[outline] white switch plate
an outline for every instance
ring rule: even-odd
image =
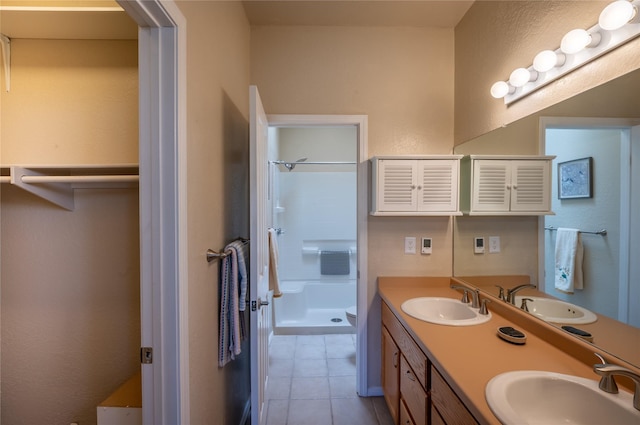
[[[416,254],[416,237],[405,237],[404,250],[405,254]]]
[[[500,237],[498,236],[490,236],[489,239],[489,253],[499,253],[501,249],[500,246]]]

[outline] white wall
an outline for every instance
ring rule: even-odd
[[[274,227],[283,229],[284,233],[278,236],[280,259],[279,273],[282,280],[356,278],[357,267],[355,251],[356,243],[356,221],[357,182],[356,165],[316,165],[304,163],[289,171],[282,165],[276,167],[274,175],[276,184],[273,191],[278,207],[274,215]],[[357,158],[357,135],[355,126],[333,127],[280,128],[279,133],[279,152],[281,160],[292,161],[304,157],[308,158],[306,162],[355,162]],[[339,251],[352,250],[349,275],[322,276],[320,272],[320,258],[318,253],[309,253],[314,249]]]
[[[607,228],[607,236],[581,234],[584,249],[584,289],[575,291],[573,295],[565,294],[554,289],[554,253],[556,232],[545,230],[545,292],[616,319],[618,315],[620,224],[620,153],[623,130],[617,129],[548,129],[546,133],[546,154],[555,155],[552,180],[552,209],[556,215],[545,217],[545,226],[578,228],[582,230],[593,231]],[[557,164],[563,162],[586,157],[593,157],[593,198],[558,199],[558,185]]]

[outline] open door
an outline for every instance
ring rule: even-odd
[[[261,308],[268,303],[268,264],[269,258],[267,232],[267,182],[266,178],[267,156],[268,121],[256,86],[250,86],[250,239],[250,292],[251,312],[250,316],[251,388],[251,423],[257,425],[266,425],[265,390],[267,384],[269,355],[268,350],[269,308]]]

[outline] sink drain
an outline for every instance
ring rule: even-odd
[[[338,323],[344,321],[340,318],[333,318],[332,317],[331,322]]]

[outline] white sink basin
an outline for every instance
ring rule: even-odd
[[[415,318],[428,322],[438,324],[456,326],[465,326],[474,325],[486,322],[491,319],[491,314],[485,315],[479,314],[479,309],[474,309],[458,300],[450,298],[425,297],[411,299],[406,301],[401,305],[401,309],[406,313]]]
[[[598,389],[598,381],[579,377],[544,371],[514,371],[498,375],[489,381],[485,390],[485,395],[490,408],[502,424],[537,425],[568,424],[577,425],[630,424],[640,424],[640,411],[634,409],[632,404],[633,396],[621,390],[618,394],[610,394]]]
[[[529,312],[545,321],[560,324],[586,324],[596,322],[597,316],[592,312],[579,306],[563,301],[551,298],[534,297],[524,296],[515,296],[516,307],[520,307],[523,298],[528,298],[532,300],[527,302]]]

